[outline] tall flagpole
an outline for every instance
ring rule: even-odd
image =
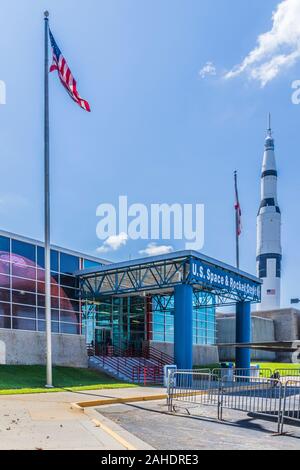
[[[240,224],[239,217],[239,205],[238,196],[237,177],[237,171],[235,171],[234,174],[235,193],[236,195],[236,209],[235,207],[236,217],[236,266],[239,270],[240,265],[239,246],[239,222]]]
[[[50,259],[50,171],[49,158],[50,154],[49,141],[49,13],[47,10],[44,14],[45,32],[45,52],[44,103],[44,205],[44,225],[45,233],[44,237],[45,241],[45,306],[46,328],[46,387],[49,388],[53,387],[52,374],[52,344],[51,321],[51,282]]]

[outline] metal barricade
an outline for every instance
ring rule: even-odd
[[[253,377],[239,376],[235,375],[234,382],[230,384],[228,381],[221,380],[220,395],[220,409],[218,415],[221,420],[223,419],[223,410],[228,409],[250,413],[264,417],[276,418],[277,424],[277,431],[280,432],[283,389],[283,385],[277,380],[269,379],[258,377]]]
[[[174,412],[183,407],[190,415],[189,408],[211,405],[216,407],[216,415],[219,420],[223,420],[223,413],[225,409],[249,413],[265,418],[272,418],[276,420],[278,433],[282,434],[286,423],[300,425],[300,378],[288,376],[288,380],[284,381],[272,378],[246,376],[244,369],[242,375],[237,375],[237,369],[234,375],[225,376],[221,377],[219,373],[214,373],[217,369],[213,371],[207,370],[195,370],[171,372],[169,376],[168,391],[168,412]]]
[[[169,376],[168,399],[168,408],[169,412],[176,411],[176,408],[183,408],[188,411],[192,407],[196,407],[200,405],[217,405],[219,399],[218,378],[213,376],[211,372],[207,370],[206,372],[192,370],[194,371],[181,371],[171,372]]]
[[[168,408],[169,412],[177,411],[178,408],[183,408],[189,412],[190,408],[208,405],[215,406],[218,420],[223,420],[223,410],[226,409],[250,413],[264,417],[268,417],[275,418],[277,423],[277,431],[279,432],[282,425],[282,416],[283,384],[278,380],[260,377],[254,377],[242,375],[230,375],[226,377],[221,377],[211,372],[187,371],[177,371],[171,373],[169,377],[168,398]]]
[[[167,405],[169,406],[171,398],[169,397],[173,396],[173,392],[171,390],[172,388],[176,387],[176,378],[174,375],[176,373],[178,374],[191,373],[191,370],[187,370],[183,369],[177,370],[177,368],[174,372],[174,370],[170,370],[168,371],[167,390]],[[195,373],[202,374],[209,374],[211,373],[210,369],[206,368],[207,369],[193,369],[192,372],[194,375]]]
[[[284,424],[288,423],[300,425],[300,379],[296,379],[289,380],[285,383],[284,388],[283,407],[281,425],[281,433],[285,432],[284,431]]]
[[[274,371],[274,375],[278,375],[282,382],[285,382],[289,380],[294,378],[298,378],[300,381],[300,368],[288,369],[290,368],[279,368]]]
[[[223,376],[230,377],[231,373],[234,377],[236,376],[257,377],[257,376],[263,378],[272,378],[272,370],[268,368],[258,368],[260,369],[252,368],[217,368],[212,370],[213,375],[217,376],[220,378]]]

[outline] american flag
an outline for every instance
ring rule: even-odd
[[[267,291],[267,295],[276,295],[276,290],[274,289],[268,289]]]
[[[60,80],[72,99],[83,109],[90,112],[91,110],[89,103],[85,100],[81,98],[77,90],[77,83],[73,76],[69,67],[58,46],[55,40],[51,31],[49,29],[50,38],[53,54],[53,62],[50,68],[50,72],[57,70]]]
[[[239,201],[238,191],[237,182],[237,172],[235,172],[235,202],[236,220],[236,227],[237,235],[240,236],[242,232],[241,215],[242,217],[241,207]]]

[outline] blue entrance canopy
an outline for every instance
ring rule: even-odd
[[[236,343],[249,343],[251,339],[251,323],[250,306],[251,302],[260,302],[261,296],[261,281],[256,277],[195,251],[180,251],[175,253],[110,264],[79,271],[75,274],[79,277],[81,290],[81,297],[87,301],[96,301],[106,296],[158,295],[162,296],[174,294],[174,350],[175,362],[180,369],[191,369],[193,364],[193,295],[202,299],[202,306],[206,305],[209,299],[214,298],[214,306],[218,306],[236,303]],[[250,349],[237,349],[236,356],[237,368],[250,368]]]
[[[250,302],[260,302],[261,296],[261,282],[258,278],[224,263],[194,251],[179,251],[174,253],[115,263],[82,270],[75,273],[80,279],[82,296],[87,300],[99,298],[105,296],[140,295],[144,293],[163,294],[173,292],[175,287],[182,284],[193,286],[194,292],[200,291],[213,294],[216,300],[216,305],[225,305],[229,303],[245,301]]]

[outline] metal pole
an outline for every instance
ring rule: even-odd
[[[236,208],[236,251],[236,266],[239,270],[240,265],[239,256],[239,216],[238,212],[239,208]],[[235,188],[236,198],[236,204],[238,204],[238,198],[237,179],[237,173],[235,170],[234,175]]]
[[[45,253],[45,307],[46,329],[46,388],[53,388],[52,373],[52,349],[51,316],[51,288],[50,255],[50,177],[49,158],[50,154],[49,139],[49,55],[49,12],[44,12],[45,34],[45,52],[44,103],[44,201],[45,207],[44,205]]]
[[[236,266],[239,270],[240,265],[239,256],[239,237],[237,232],[236,235]],[[238,227],[238,216],[236,213],[236,227]]]

